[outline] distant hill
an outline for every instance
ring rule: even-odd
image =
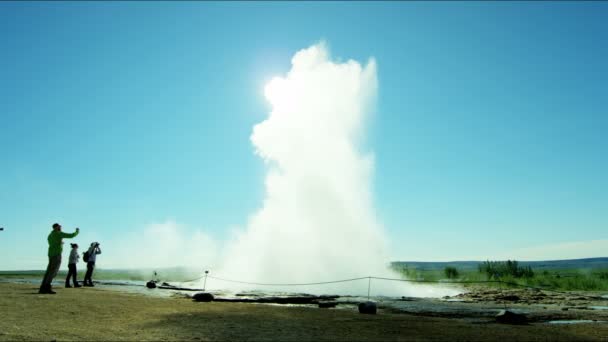
[[[588,258],[580,259],[558,260],[534,261],[518,261],[521,266],[530,266],[534,269],[539,270],[562,269],[589,269],[604,268],[608,269],[608,257],[602,257],[598,258]],[[443,269],[448,266],[463,270],[476,270],[479,264],[485,261],[461,261],[439,262],[407,261],[397,261],[392,263],[393,266],[400,268],[402,267],[415,268],[419,270],[434,270]]]

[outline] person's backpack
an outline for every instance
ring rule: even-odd
[[[83,253],[83,260],[84,262],[88,262],[90,254],[89,251],[87,251]]]

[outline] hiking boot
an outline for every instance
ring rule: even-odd
[[[66,283],[65,288],[71,288],[73,287],[69,284],[67,284]]]
[[[52,292],[50,284],[45,286],[41,286],[38,293],[41,294],[48,294]]]
[[[49,287],[45,288],[41,288],[38,293],[41,294],[56,294],[56,292],[54,291]]]
[[[76,288],[82,287],[82,285],[80,285],[77,283],[73,286]]]

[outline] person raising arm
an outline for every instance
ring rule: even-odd
[[[48,256],[49,260],[46,271],[39,290],[39,293],[44,294],[56,294],[52,289],[51,284],[59,269],[61,261],[63,238],[73,238],[79,234],[79,228],[76,228],[75,233],[65,233],[61,231],[62,226],[57,223],[53,224],[51,233],[48,235],[47,240],[49,245],[48,250]]]

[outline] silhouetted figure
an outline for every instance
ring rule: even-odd
[[[73,279],[74,287],[81,287],[77,281],[77,267],[76,267],[80,257],[78,253],[78,244],[71,244],[72,249],[70,253],[68,265],[68,273],[66,278],[65,287],[68,288],[72,287],[70,284],[70,277],[74,278]]]
[[[49,234],[47,239],[49,245],[48,252],[49,262],[40,288],[38,293],[45,294],[55,294],[51,285],[52,281],[57,274],[61,263],[62,245],[62,238],[72,238],[78,235],[79,231],[77,227],[74,233],[65,233],[61,232],[62,226],[57,223],[53,224],[53,231]]]
[[[94,285],[92,281],[92,276],[95,266],[96,259],[96,255],[101,253],[98,242],[93,242],[88,250],[87,271],[85,275],[84,282],[83,286],[93,287]]]

